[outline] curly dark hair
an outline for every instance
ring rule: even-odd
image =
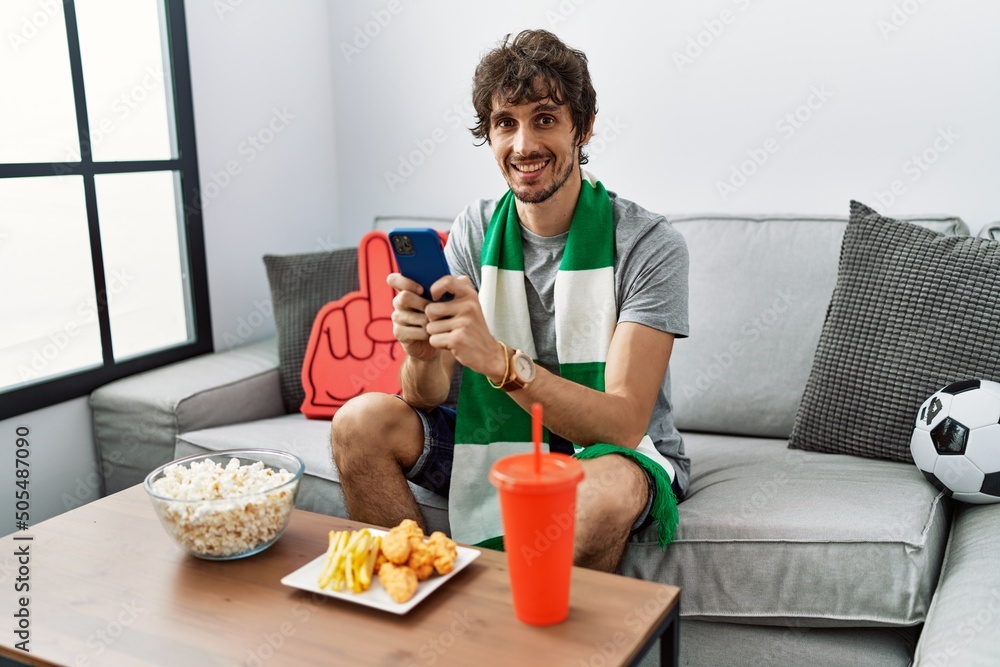
[[[591,127],[592,119],[597,111],[596,94],[589,74],[586,55],[581,51],[568,47],[556,35],[544,30],[524,30],[511,40],[511,34],[506,35],[497,47],[484,56],[475,70],[472,97],[478,123],[471,130],[473,135],[482,141],[478,145],[490,142],[490,122],[494,100],[499,99],[511,105],[548,99],[557,104],[568,104],[578,143]],[[587,164],[588,158],[581,146],[579,156],[580,165]]]

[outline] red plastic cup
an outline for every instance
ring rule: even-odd
[[[577,485],[584,476],[583,468],[579,461],[565,454],[549,453],[541,456],[542,463],[540,472],[536,471],[534,453],[511,455],[497,460],[490,469],[489,480],[498,488],[504,529],[504,539],[516,618],[524,623],[539,626],[556,624],[566,619],[569,612],[569,596],[573,552]]]

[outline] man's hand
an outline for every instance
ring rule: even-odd
[[[502,348],[490,332],[485,320],[477,294],[467,276],[444,276],[431,286],[432,297],[436,299],[447,293],[453,294],[453,300],[441,302],[425,302],[424,310],[426,340],[435,350],[449,350],[460,363],[474,371],[481,373],[496,382],[503,378],[507,363]]]
[[[407,355],[422,361],[431,361],[439,355],[439,351],[429,343],[429,335],[426,330],[428,319],[424,311],[431,302],[421,294],[423,290],[420,284],[397,273],[390,273],[386,280],[389,287],[398,291],[392,302],[392,335],[399,341]]]

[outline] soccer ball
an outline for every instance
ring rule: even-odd
[[[950,497],[967,502],[980,504],[1000,502],[1000,383],[983,380],[965,380],[948,385],[932,395],[920,406],[910,444],[911,453],[918,468],[932,485]]]

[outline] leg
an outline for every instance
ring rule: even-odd
[[[622,456],[610,455],[582,461],[586,475],[578,490],[577,501],[574,552],[574,561],[576,565],[609,572],[617,571],[631,529],[639,515],[646,507],[649,494],[647,478],[639,466],[634,462]]]
[[[420,418],[410,406],[394,395],[370,393],[358,396],[339,409],[331,424],[331,450],[339,473],[348,511],[352,519],[387,527],[395,526],[407,517],[426,528],[424,519],[408,485],[404,472],[415,464],[423,451],[424,433]]]

